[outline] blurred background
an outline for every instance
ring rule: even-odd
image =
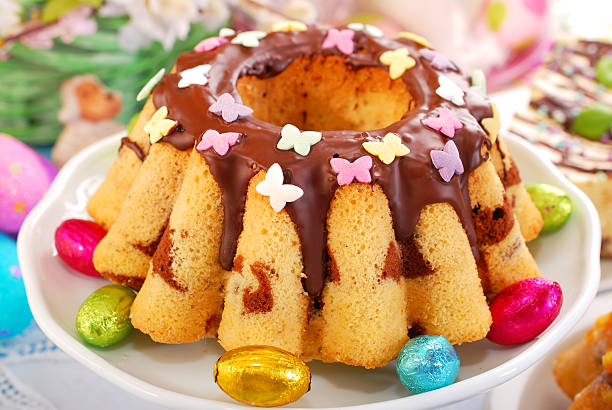
[[[161,67],[170,68],[179,53],[193,48],[202,38],[215,35],[220,27],[269,30],[275,22],[289,19],[325,25],[337,25],[355,22],[375,24],[390,36],[402,30],[418,33],[428,39],[433,46],[449,56],[467,72],[478,68],[486,71],[489,90],[498,90],[522,79],[540,63],[551,45],[554,33],[581,20],[580,14],[589,14],[590,36],[600,37],[611,31],[609,15],[591,12],[599,1],[580,1],[581,8],[573,7],[574,1],[532,0],[438,0],[429,2],[385,0],[133,0],[0,0],[0,131],[33,146],[50,148],[60,139],[52,154],[55,164],[61,166],[75,151],[92,142],[126,127],[143,106],[135,100],[136,93]]]
[[[577,35],[583,38],[612,41],[612,13],[610,0],[289,0],[0,0],[0,272],[9,272],[6,277],[0,276],[0,386],[0,408],[11,408],[7,394],[17,395],[26,404],[21,408],[54,409],[78,409],[89,407],[152,408],[147,404],[120,391],[68,358],[47,340],[32,322],[16,257],[15,239],[24,218],[40,199],[61,167],[80,150],[100,139],[129,128],[145,102],[136,102],[136,94],[160,68],[171,69],[178,54],[191,49],[204,38],[217,35],[220,28],[269,30],[276,21],[293,20],[329,26],[358,22],[376,25],[389,37],[402,30],[418,33],[467,72],[480,68],[486,74],[488,91],[498,93],[502,100],[528,83],[559,37]],[[502,119],[510,119],[512,114],[502,111]],[[473,402],[463,408],[479,408]]]

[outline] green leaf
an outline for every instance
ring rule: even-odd
[[[577,115],[571,126],[571,132],[592,140],[599,140],[603,134],[611,130],[612,126],[612,110],[608,107],[600,105],[596,105],[591,107],[586,108]]]
[[[506,7],[504,3],[499,1],[491,3],[488,7],[486,13],[486,18],[489,26],[493,31],[497,31],[501,26],[505,17],[507,12]]]
[[[49,23],[55,21],[77,7],[83,5],[98,8],[103,4],[103,0],[49,0],[43,7],[41,19],[43,23]]]
[[[599,83],[609,88],[612,88],[612,56],[608,55],[604,55],[598,60],[596,64],[596,78]]]

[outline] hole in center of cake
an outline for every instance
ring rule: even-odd
[[[259,78],[255,76],[242,76],[237,83],[237,89],[244,103],[254,110],[253,116],[258,119],[281,126],[290,123],[303,130],[356,130],[363,131],[383,128],[399,120],[408,111],[414,108],[414,99],[401,79],[391,80],[387,69],[380,67],[365,67],[356,69],[346,64],[342,57],[317,55],[313,57],[301,57],[294,60],[280,74],[266,78]]]

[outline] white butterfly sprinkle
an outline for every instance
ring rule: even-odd
[[[445,99],[451,102],[456,105],[461,106],[465,105],[464,96],[464,92],[457,84],[447,77],[441,74],[438,78],[439,86],[436,90],[436,94]]]
[[[259,47],[259,40],[263,39],[267,34],[266,32],[262,31],[244,31],[246,32],[241,32],[236,35],[231,41],[232,44],[236,44],[241,45],[245,47]]]
[[[208,77],[207,76],[211,68],[211,64],[203,64],[180,72],[181,79],[178,84],[178,88],[184,88],[188,87],[193,84],[202,85],[206,85],[208,81]]]
[[[382,37],[383,33],[381,29],[375,26],[369,24],[357,23],[351,23],[347,25],[347,29],[348,28],[355,31],[363,31],[367,34],[373,37]]]
[[[232,36],[236,34],[235,30],[234,30],[230,28],[224,27],[225,28],[221,28],[219,32],[219,37],[228,37]]]
[[[301,132],[297,127],[291,124],[286,124],[281,131],[281,138],[277,144],[277,149],[286,150],[294,149],[295,152],[303,156],[305,156],[309,154],[311,147],[320,141],[322,136],[321,132],[311,131],[305,131]]]
[[[288,202],[293,202],[302,197],[304,192],[300,187],[290,184],[283,184],[284,176],[281,168],[278,163],[274,163],[268,170],[263,181],[256,186],[256,191],[261,194],[269,197],[270,204],[275,212],[280,212]]]

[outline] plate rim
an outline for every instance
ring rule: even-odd
[[[575,303],[567,313],[564,321],[555,323],[529,347],[511,359],[492,369],[438,390],[396,399],[351,406],[357,409],[391,409],[407,405],[414,409],[447,405],[487,391],[515,377],[539,361],[551,347],[562,340],[581,318],[596,295],[600,278],[600,267],[599,258],[601,235],[598,214],[588,197],[568,180],[549,160],[540,156],[529,143],[511,135],[506,135],[505,140],[513,151],[517,146],[545,168],[583,209],[586,235],[585,245],[585,281]],[[192,396],[166,389],[144,381],[116,367],[79,342],[55,321],[48,310],[44,295],[36,275],[27,245],[34,239],[32,235],[35,225],[44,215],[47,210],[61,195],[67,182],[73,178],[75,170],[101,152],[111,149],[127,133],[123,132],[108,137],[86,148],[71,159],[60,171],[46,194],[26,218],[17,240],[18,254],[28,299],[32,313],[41,330],[62,350],[85,366],[119,387],[146,400],[169,407],[217,409],[233,409],[246,407],[238,403],[234,404]],[[319,408],[321,410],[334,410],[339,408]]]

